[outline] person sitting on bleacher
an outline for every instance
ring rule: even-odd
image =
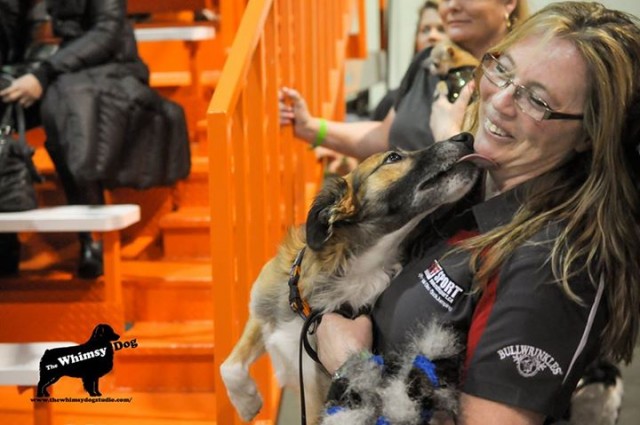
[[[149,70],[139,56],[133,29],[127,18],[126,2],[122,0],[45,0],[54,36],[61,40],[59,49],[32,72],[14,80],[11,86],[0,92],[3,101],[16,101],[28,107],[41,98],[41,117],[47,139],[45,146],[54,164],[69,204],[99,205],[105,203],[103,188],[132,187],[140,189],[160,185],[169,185],[189,174],[190,158],[184,112],[181,107],[161,97],[148,86]],[[102,247],[89,233],[80,233],[81,249],[77,273],[80,278],[94,279],[103,274]]]
[[[28,39],[26,32],[22,31],[26,23],[27,11],[30,5],[24,0],[0,0],[0,67],[20,61],[23,57]],[[20,256],[20,244],[17,233],[0,233],[0,276],[15,275],[18,271]],[[7,104],[0,102],[0,119],[5,117]],[[4,87],[8,82],[4,76],[0,76],[0,87]],[[29,118],[28,123],[32,123],[34,114],[29,110],[27,116]]]

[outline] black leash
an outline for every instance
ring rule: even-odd
[[[308,336],[313,334],[322,318],[322,314],[317,311],[312,311],[309,305],[301,296],[298,286],[301,273],[301,264],[307,247],[303,247],[298,253],[292,265],[288,282],[289,292],[289,305],[292,311],[300,316],[304,321],[301,331],[299,347],[299,380],[300,392],[301,414],[301,421],[302,425],[306,425],[306,407],[303,372],[303,350],[320,366],[321,370],[329,376],[330,375],[319,359],[317,353],[308,340]]]
[[[322,313],[311,309],[308,303],[301,296],[298,286],[301,274],[301,265],[307,247],[303,247],[296,256],[292,265],[288,282],[289,292],[289,305],[292,311],[300,316],[304,321],[301,331],[299,346],[299,378],[301,413],[301,424],[306,425],[306,405],[303,372],[303,349],[311,359],[318,364],[321,371],[331,378],[331,375],[320,361],[316,351],[309,342],[308,336],[314,334],[318,325],[322,319]],[[368,307],[363,308],[359,311],[354,311],[350,306],[344,305],[337,312],[341,314],[345,317],[356,318],[358,315],[370,313]]]
[[[312,359],[320,366],[321,370],[329,376],[331,376],[329,373],[319,360],[317,353],[310,344],[308,340],[308,335],[313,334],[322,318],[322,313],[316,311],[311,313],[305,320],[301,331],[299,349],[299,379],[300,393],[301,415],[301,424],[306,425],[306,405],[303,372],[303,347],[311,359]]]

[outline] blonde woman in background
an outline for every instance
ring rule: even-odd
[[[436,141],[429,124],[432,111],[433,95],[438,78],[432,75],[422,67],[422,61],[430,54],[427,48],[414,59],[401,83],[398,99],[383,121],[339,122],[329,121],[311,115],[301,94],[291,88],[281,88],[280,118],[282,125],[293,125],[295,136],[312,145],[321,145],[327,148],[359,159],[363,159],[374,153],[394,148],[413,150],[428,146]],[[438,8],[449,39],[466,49],[479,59],[494,44],[501,40],[517,22],[522,20],[528,14],[528,6],[526,0],[442,0]],[[456,103],[463,111],[470,98],[471,91],[463,91]]]

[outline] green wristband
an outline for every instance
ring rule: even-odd
[[[327,121],[326,119],[322,118],[320,121],[319,126],[314,142],[312,146],[314,149],[322,145],[324,142],[326,138],[328,130]]]

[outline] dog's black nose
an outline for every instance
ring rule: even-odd
[[[474,140],[473,135],[467,132],[463,132],[454,136],[452,136],[449,140],[456,142],[461,142],[465,144],[469,149],[473,150],[473,146]]]

